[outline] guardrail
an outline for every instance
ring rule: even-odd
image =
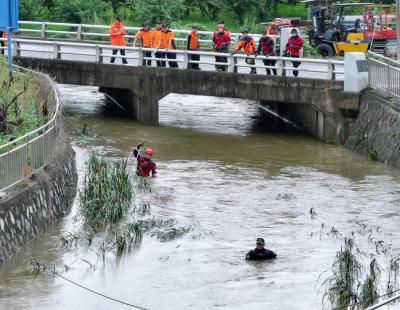
[[[388,305],[393,302],[398,301],[400,300],[400,295],[399,295],[392,297],[377,304],[369,307],[364,310],[373,310],[378,309],[386,305]],[[398,309],[398,305],[397,304],[396,309]]]
[[[90,41],[96,41],[109,40],[109,25],[76,24],[72,23],[42,22],[28,21],[19,21],[20,28],[19,29],[19,33],[31,35],[43,39],[54,37],[57,38],[69,38],[81,41],[85,40]],[[171,29],[175,34],[177,45],[181,47],[186,47],[187,37],[191,30]],[[211,47],[213,31],[199,31],[199,41]],[[128,33],[125,37],[129,41],[133,41],[134,37],[133,32],[137,32],[142,27],[136,27],[124,26]],[[233,44],[236,44],[240,39],[242,33],[231,33]],[[250,34],[257,42],[261,35],[259,34]],[[279,37],[280,36],[273,35],[269,36],[274,40],[275,46]],[[59,28],[65,28],[62,30]]]
[[[3,145],[0,145],[0,174],[0,191],[5,190],[18,183],[24,179],[24,166],[30,166],[33,171],[41,168],[47,163],[53,152],[55,142],[58,132],[58,122],[60,115],[60,103],[56,87],[53,81],[46,75],[17,66],[15,66],[16,70],[32,72],[38,79],[37,83],[43,83],[42,88],[46,85],[50,85],[50,89],[46,89],[45,94],[48,99],[52,99],[53,106],[52,109],[54,112],[52,117],[46,124],[27,134]]]
[[[127,47],[82,43],[19,39],[13,38],[13,47],[14,56],[66,60],[85,61],[99,63],[108,63],[111,56],[119,59],[123,58],[135,61],[129,65],[142,66],[144,60],[160,61],[168,63],[176,62],[179,69],[187,69],[192,64],[199,64],[202,70],[213,71],[217,70],[216,66],[225,66],[228,72],[233,72],[248,73],[251,68],[262,69],[264,75],[267,69],[276,69],[278,74],[284,76],[295,70],[304,73],[310,73],[308,77],[333,80],[344,74],[343,68],[344,62],[342,61],[305,58],[280,57],[250,56],[239,54],[220,53],[199,51],[177,50],[159,50],[147,48]],[[171,59],[151,57],[146,57],[145,52],[156,53],[155,52],[165,52],[177,54],[177,59]],[[111,51],[123,49],[127,52],[125,56],[119,55],[112,55]],[[276,61],[276,65],[265,65],[262,61],[267,59]],[[251,65],[245,62],[248,57],[255,59],[255,64]],[[200,55],[202,58],[198,61],[192,59],[191,55]],[[297,62],[301,62],[301,66],[297,68],[293,68],[293,61]],[[226,62],[221,62],[220,57],[226,57]]]
[[[378,54],[372,52],[368,52],[369,81],[369,83],[371,86],[384,91],[400,99],[400,62],[394,60]]]

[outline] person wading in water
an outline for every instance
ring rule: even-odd
[[[144,144],[142,141],[133,151],[133,155],[137,160],[138,164],[137,165],[137,170],[136,172],[138,176],[144,177],[148,177],[152,174],[152,177],[156,177],[157,174],[156,169],[156,164],[152,161],[153,151],[150,147],[145,150],[145,155],[143,156],[140,155],[140,150],[143,146]]]
[[[264,260],[276,258],[277,256],[274,252],[270,250],[265,248],[265,242],[263,238],[258,238],[256,241],[256,247],[254,250],[250,250],[247,254],[246,256],[246,260]]]

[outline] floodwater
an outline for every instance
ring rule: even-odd
[[[84,175],[88,158],[92,150],[112,158],[130,154],[133,146],[141,140],[145,141],[145,146],[154,148],[159,177],[150,180],[151,192],[138,191],[136,200],[151,203],[151,216],[164,219],[175,219],[178,226],[191,227],[190,233],[171,241],[162,242],[149,234],[145,235],[141,247],[117,259],[113,253],[107,253],[105,261],[98,260],[95,245],[88,248],[82,243],[68,250],[62,248],[56,238],[61,232],[78,232],[82,225],[74,220],[80,206],[76,203],[68,215],[53,226],[50,232],[36,239],[0,268],[0,309],[98,309],[126,309],[130,307],[93,294],[48,273],[37,274],[28,267],[27,253],[32,253],[38,261],[52,267],[68,279],[113,298],[151,310],[200,309],[258,310],[265,309],[322,309],[323,282],[331,272],[331,265],[344,237],[354,231],[357,245],[365,251],[375,251],[360,231],[363,224],[373,228],[373,237],[391,245],[392,253],[398,253],[400,247],[399,212],[400,195],[399,170],[369,161],[338,146],[327,145],[299,132],[271,132],[260,129],[259,110],[254,102],[242,100],[170,95],[160,103],[160,128],[146,127],[127,119],[103,114],[104,97],[93,88],[61,85],[61,92],[67,101],[65,109],[69,131],[80,132],[85,121],[91,134],[88,139],[75,139],[74,146],[80,178]],[[268,247],[277,253],[278,259],[266,262],[247,262],[243,258],[259,236],[265,238]]]

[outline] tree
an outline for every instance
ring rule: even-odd
[[[138,0],[136,3],[136,10],[138,13],[137,19],[141,22],[149,22],[153,23],[158,20],[163,22],[167,24],[171,24],[173,22],[179,22],[184,15],[185,11],[184,0],[169,0],[168,2],[156,0]]]
[[[97,14],[102,14],[102,20],[112,20],[113,17],[111,3],[106,3],[101,0],[71,0],[67,1],[63,0],[53,0],[54,6],[52,10],[54,19],[58,21],[63,22],[78,23],[91,22]]]
[[[46,6],[45,1],[41,0],[20,0],[19,5],[19,14],[20,20],[45,20],[48,16],[48,10]]]
[[[256,6],[259,1],[255,0],[225,0],[226,5],[228,5],[233,11],[238,19],[240,24],[243,24],[244,22],[245,15],[249,10],[255,6]]]

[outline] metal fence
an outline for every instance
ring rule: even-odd
[[[19,21],[19,35],[21,35],[45,39],[49,38],[77,40],[82,41],[109,41],[109,33],[108,31],[110,26],[106,25],[79,24],[69,23],[45,22],[27,21]],[[191,30],[171,29],[177,38],[175,40],[178,46],[185,47],[187,42],[187,37]],[[199,41],[206,47],[211,47],[213,31],[199,31]],[[128,33],[125,37],[128,41],[133,42],[134,37],[134,33],[141,29],[141,27],[132,27],[126,26],[125,28]],[[231,33],[233,43],[235,44],[239,41],[242,34],[240,33]],[[280,36],[273,35],[269,36],[274,40],[275,46],[279,37]],[[259,34],[250,34],[254,39],[257,40],[262,36]]]
[[[176,50],[164,51],[176,54],[177,59],[170,59],[151,57],[146,57],[144,52],[149,52],[152,54],[163,51],[154,49],[147,48],[112,46],[96,44],[53,41],[20,39],[13,39],[13,52],[15,56],[34,58],[42,58],[64,60],[82,61],[100,63],[110,63],[110,57],[114,57],[118,59],[124,58],[130,60],[129,65],[138,66],[142,66],[144,60],[152,60],[154,67],[156,61],[160,61],[168,63],[176,62],[178,66],[177,69],[187,69],[192,64],[199,64],[202,70],[211,71],[216,71],[218,66],[224,66],[228,72],[249,73],[251,68],[260,69],[256,74],[266,74],[266,69],[276,69],[278,75],[289,75],[295,70],[301,72],[303,77],[334,80],[337,79],[342,80],[344,73],[344,61],[325,59],[301,58],[279,57],[271,56],[267,58],[264,56],[249,56],[242,54],[219,53],[200,51]],[[112,55],[112,50],[118,50],[123,48],[127,54],[125,56],[117,55]],[[265,65],[263,61],[267,59],[275,61],[275,65]],[[301,66],[297,68],[293,68],[293,61],[301,62]],[[253,58],[255,61],[253,66],[245,61],[249,58]],[[202,58],[198,61],[192,59],[191,55],[198,55]],[[221,62],[221,57],[225,57],[226,62]]]
[[[369,83],[371,86],[384,91],[396,97],[400,98],[400,62],[391,59],[386,57],[372,52],[368,52],[369,79]]]
[[[18,183],[24,179],[27,171],[31,169],[33,171],[42,167],[47,163],[53,152],[55,141],[58,134],[58,123],[60,115],[60,105],[58,93],[54,82],[47,76],[43,74],[35,72],[16,66],[16,69],[21,72],[28,71],[34,75],[37,83],[44,98],[50,106],[50,110],[52,111],[51,118],[46,124],[27,134],[10,142],[0,146],[0,191],[3,191]],[[42,87],[47,84],[46,88]]]
[[[399,304],[397,303],[400,299],[400,295],[396,295],[396,296],[390,298],[374,305],[367,308],[364,310],[370,310],[379,309],[386,305],[387,306],[390,308],[392,306],[394,307],[391,309],[397,309],[399,308]]]

